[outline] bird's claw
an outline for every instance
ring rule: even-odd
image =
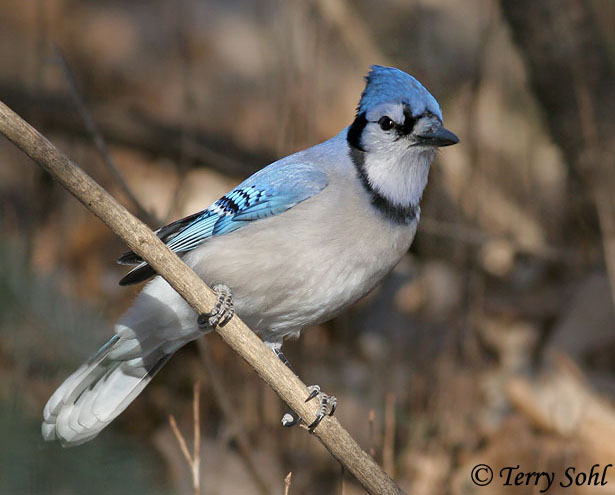
[[[281,421],[283,426],[286,427],[291,427],[297,424],[301,421],[301,419],[294,411],[290,411],[285,414],[284,415]]]
[[[330,396],[321,391],[319,385],[313,385],[308,387],[309,394],[306,402],[318,397],[320,403],[317,417],[308,427],[309,432],[313,432],[315,428],[319,425],[326,415],[333,416],[337,406],[337,400],[335,396]]]
[[[222,284],[217,284],[212,288],[218,297],[217,301],[212,311],[208,313],[203,313],[199,316],[197,321],[200,329],[214,328],[217,326],[224,327],[234,315],[234,305],[230,288]]]
[[[322,392],[318,385],[310,385],[308,389],[309,394],[305,402],[308,402],[318,397],[320,403],[317,417],[308,427],[308,429],[311,433],[318,426],[325,416],[333,416],[337,406],[337,400],[335,396],[330,396]],[[282,419],[283,426],[288,427],[294,426],[302,420],[294,411],[287,412]]]
[[[306,403],[317,397],[320,393],[320,388],[318,385],[314,385],[308,387],[309,394],[305,401]]]

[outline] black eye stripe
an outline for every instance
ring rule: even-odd
[[[372,120],[368,121],[365,112],[358,114],[348,130],[347,139],[348,143],[353,147],[361,151],[365,151],[361,139],[363,131],[368,123],[377,123],[382,129],[386,131],[394,128],[399,137],[411,134],[417,122],[423,117],[433,117],[432,112],[426,111],[421,115],[413,116],[409,104],[403,104],[404,123],[400,124],[394,121],[387,116],[383,116],[377,121]],[[392,127],[388,128],[388,124],[383,127],[382,124],[385,118],[389,119],[392,123]]]
[[[404,134],[406,135],[411,133],[416,123],[419,119],[419,117],[414,117],[408,104],[404,104],[404,118],[405,116],[404,122],[400,127],[399,125],[399,130],[400,134]]]
[[[414,117],[408,104],[404,104],[404,120],[401,125],[386,115],[381,117],[378,121],[372,120],[366,121],[363,113],[362,115],[363,119],[361,130],[364,128],[367,123],[378,123],[382,130],[387,131],[396,128],[398,135],[406,135],[412,132],[417,122],[421,117],[430,115],[430,113],[426,112],[422,115]]]

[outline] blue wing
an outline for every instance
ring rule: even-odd
[[[207,209],[175,222],[158,230],[157,234],[170,249],[179,254],[195,249],[209,238],[230,233],[251,222],[280,214],[323,190],[327,184],[327,176],[321,168],[310,164],[276,162],[255,174],[218,200]],[[140,263],[120,281],[120,285],[128,285],[140,282],[155,274],[154,270],[133,252],[123,254],[118,261],[125,264]]]

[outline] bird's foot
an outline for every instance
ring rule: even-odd
[[[319,385],[310,385],[308,389],[309,394],[305,402],[308,402],[316,398],[318,398],[320,405],[319,404],[318,414],[315,420],[308,426],[308,429],[311,433],[319,425],[326,415],[333,416],[337,406],[337,400],[335,396],[330,396],[321,391]],[[282,421],[283,426],[290,427],[295,425],[302,420],[294,411],[290,411],[283,416]]]
[[[308,402],[317,397],[320,403],[317,417],[308,427],[309,431],[313,432],[315,428],[319,425],[322,420],[326,415],[333,416],[337,406],[337,399],[335,396],[331,396],[321,391],[319,385],[312,385],[308,387],[309,395],[305,402]]]
[[[216,304],[211,312],[200,314],[197,321],[200,329],[204,330],[208,328],[214,328],[217,326],[224,327],[234,315],[234,305],[230,288],[222,284],[217,284],[212,288],[218,297]]]
[[[308,402],[318,397],[320,403],[317,418],[307,427],[312,433],[326,415],[333,416],[337,405],[337,400],[335,396],[330,396],[320,391],[319,385],[312,385],[307,387],[309,393],[305,402]],[[281,421],[284,427],[291,427],[299,423],[302,419],[296,412],[291,410],[284,415]],[[292,371],[296,374],[288,360],[281,350],[281,342],[276,345],[272,345],[271,347],[280,360]]]

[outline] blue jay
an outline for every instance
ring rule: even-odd
[[[118,262],[138,265],[119,282],[124,286],[152,278],[114,328],[114,336],[55,391],[44,408],[43,439],[58,440],[64,445],[77,445],[93,438],[127,407],[180,347],[227,321],[235,312],[287,363],[280,349],[285,338],[298,335],[302,329],[331,319],[374,288],[410,248],[420,216],[419,202],[428,179],[429,168],[438,147],[456,144],[459,138],[442,126],[442,113],[436,100],[415,78],[395,68],[372,66],[353,123],[332,139],[274,162],[250,177],[208,208],[157,230],[157,235],[218,293],[218,302],[211,314],[198,316],[186,302],[134,252],[125,253]],[[313,386],[309,398],[320,397],[321,406],[317,421],[334,410],[336,401]]]

